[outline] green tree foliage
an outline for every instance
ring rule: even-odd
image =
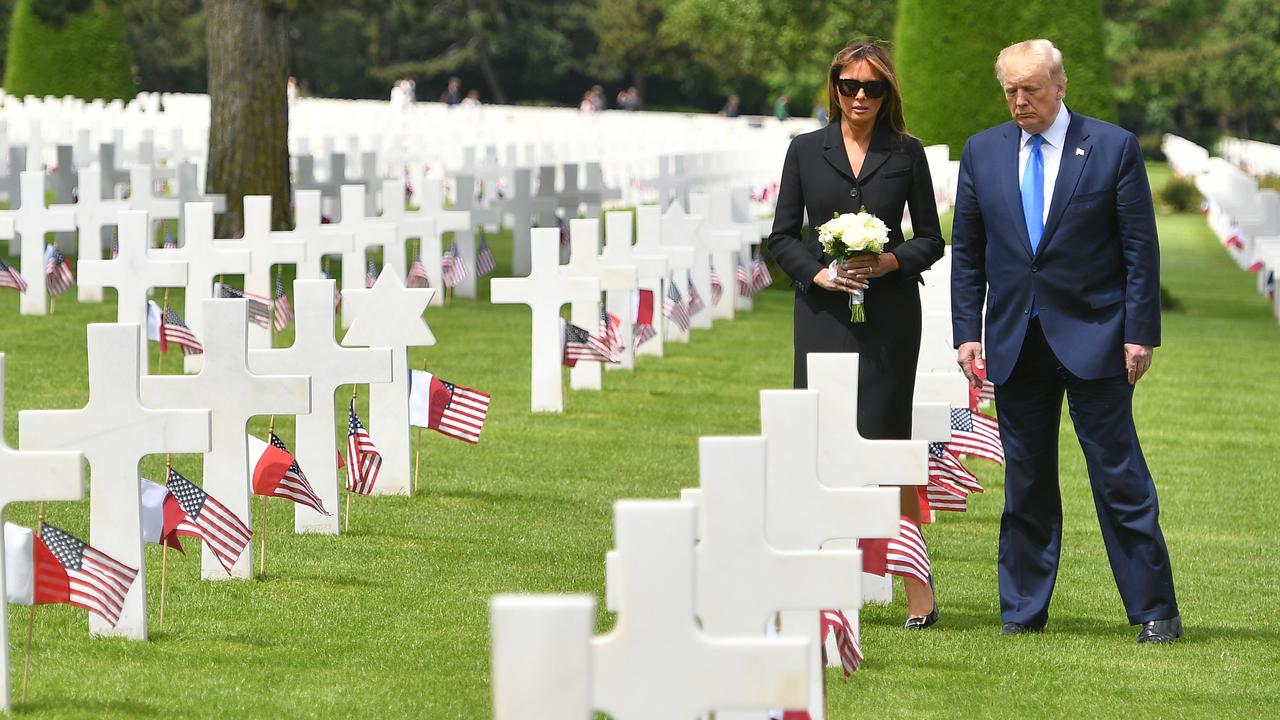
[[[1075,0],[1067,13],[1060,2],[1052,0],[1030,0],[1011,6],[977,2],[943,2],[939,0],[900,0],[895,37],[896,57],[909,129],[928,143],[946,143],[957,154],[968,136],[1010,118],[994,73],[994,60],[1002,48],[1025,39],[1046,37],[1062,50],[1068,78],[1066,102],[1075,111],[1109,120],[1117,118],[1110,71],[1106,60],[1101,0]]]
[[[3,87],[12,95],[72,95],[86,99],[101,98],[105,99],[130,98],[136,93],[131,72],[132,63],[123,14],[119,7],[103,0],[18,0],[14,6],[9,28]]]
[[[808,115],[815,100],[821,95],[832,56],[851,41],[870,38],[885,39],[892,28],[893,0],[867,0],[838,7],[822,0],[740,0],[730,3],[715,0],[669,0],[667,17],[660,29],[660,33],[689,47],[695,60],[718,73],[726,91],[743,81],[757,80],[774,96],[783,92],[791,95],[793,114]],[[766,111],[764,107],[756,107],[744,96],[746,111]]]

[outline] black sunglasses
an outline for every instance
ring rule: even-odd
[[[855,97],[861,89],[869,99],[878,99],[884,97],[888,88],[888,82],[883,80],[858,81],[860,80],[836,78],[834,82],[839,93],[847,97]]]

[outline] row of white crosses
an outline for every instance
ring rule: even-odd
[[[856,538],[894,537],[898,532],[899,490],[877,486],[924,484],[927,471],[927,444],[919,440],[884,441],[864,439],[856,434],[858,359],[856,355],[809,355],[810,389],[761,392],[762,437],[702,438],[699,447],[700,490],[685,491],[680,501],[620,501],[615,507],[616,547],[607,557],[607,608],[619,614],[613,631],[593,639],[594,599],[574,596],[497,597],[492,604],[494,708],[497,720],[589,717],[593,709],[619,720],[650,717],[693,718],[712,711],[720,720],[763,720],[770,708],[806,709],[814,719],[826,717],[818,610],[841,607],[854,622],[863,597]],[[946,420],[946,406],[923,406],[917,411],[934,422]],[[768,639],[765,628],[780,616],[780,636]]]
[[[564,400],[561,371],[559,312],[564,303],[571,304],[570,322],[594,333],[601,318],[600,291],[605,291],[605,310],[624,320],[619,328],[623,346],[618,369],[633,370],[635,353],[631,325],[633,293],[636,288],[653,291],[653,321],[657,337],[644,346],[650,354],[662,356],[664,338],[687,343],[690,335],[666,324],[662,311],[668,281],[674,281],[682,296],[687,296],[689,279],[708,306],[711,301],[710,258],[718,252],[730,273],[721,279],[727,286],[718,306],[732,316],[734,309],[734,264],[745,237],[739,230],[704,232],[702,216],[688,214],[675,202],[664,213],[656,206],[640,206],[635,215],[636,233],[633,245],[632,212],[612,211],[605,215],[605,244],[601,252],[599,222],[594,219],[575,218],[570,221],[570,250],[568,263],[559,266],[559,229],[541,228],[531,230],[532,269],[527,277],[497,278],[491,281],[491,301],[498,304],[521,303],[533,307],[531,371],[531,408],[533,412],[562,412]],[[570,388],[596,390],[602,387],[600,362],[580,361],[570,371]],[[691,327],[709,328],[717,308],[706,307],[691,316]],[[517,170],[517,185],[526,173]],[[595,286],[584,284],[581,280],[595,281]]]

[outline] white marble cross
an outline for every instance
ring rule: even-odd
[[[661,238],[664,245],[690,246],[694,249],[691,273],[694,287],[702,298],[705,308],[699,312],[690,314],[691,328],[712,328],[710,268],[710,243],[701,230],[703,221],[701,216],[689,215],[678,202],[674,202],[662,213],[661,228]],[[682,294],[688,302],[688,287],[683,287]],[[685,278],[676,277],[678,282],[685,282]]]
[[[322,197],[320,190],[297,190],[294,197],[295,211],[295,227],[293,231],[294,236],[301,238],[307,247],[303,260],[298,264],[296,280],[321,280],[324,256],[333,255],[345,256],[353,250],[354,237],[351,232],[340,229],[333,225],[322,223],[321,206]]]
[[[354,241],[351,250],[342,256],[342,291],[365,287],[367,253],[371,248],[382,247],[395,240],[395,227],[390,222],[366,216],[364,212],[365,200],[363,185],[344,185],[341,190],[342,220],[332,225],[339,230],[351,233]],[[343,326],[349,325],[347,314],[343,312]]]
[[[147,326],[147,294],[152,287],[184,287],[187,283],[187,265],[185,261],[163,258],[163,251],[152,251],[149,219],[144,211],[125,210],[119,213],[118,224],[119,251],[117,257],[110,259],[80,260],[79,271],[81,284],[90,283],[99,288],[111,287],[117,290],[117,322],[138,324],[142,328]],[[145,373],[149,358],[146,333],[140,333],[139,349],[142,367]]]
[[[414,238],[418,239],[421,250],[425,238],[436,236],[434,219],[425,215],[420,211],[410,212],[406,209],[403,181],[399,179],[382,180],[382,210],[381,219],[392,223],[395,228],[395,242],[385,247],[383,259],[384,265],[394,268],[401,279],[407,277],[406,247],[409,240]],[[473,269],[468,276],[474,274]]]
[[[808,641],[801,638],[743,636],[715,637],[698,629],[694,617],[694,538],[695,508],[691,503],[674,501],[621,501],[615,504],[615,525],[619,612],[614,630],[593,640],[595,654],[593,708],[618,720],[649,720],[655,718],[693,718],[705,712],[766,710],[777,707],[800,707],[806,700]]]
[[[439,179],[424,179],[421,196],[421,206],[417,215],[434,223],[434,233],[422,238],[419,247],[419,256],[425,266],[431,287],[442,288],[441,257],[444,249],[443,242],[443,233],[470,230],[472,226],[470,211],[448,210],[443,208],[444,193]],[[443,293],[433,297],[433,304],[439,305],[443,303]],[[473,262],[467,274],[474,275]]]
[[[4,511],[10,503],[24,501],[69,501],[82,500],[84,493],[83,456],[78,452],[14,451],[8,447],[0,433],[0,486],[0,527],[4,522]],[[0,679],[2,690],[0,710],[7,712],[11,709],[8,630],[8,611],[0,614]],[[9,589],[5,586],[7,554],[4,545],[4,533],[0,531],[0,598],[7,597]],[[4,392],[5,370],[4,354],[0,352],[0,418],[4,417]]]
[[[294,282],[296,329],[294,344],[288,348],[249,351],[249,371],[259,374],[302,374],[311,376],[311,413],[297,417],[295,456],[326,508],[338,508],[339,484],[336,461],[338,451],[335,435],[334,395],[339,386],[349,383],[386,383],[392,380],[392,352],[385,348],[343,348],[336,342],[334,334],[334,280],[307,280]],[[295,532],[339,533],[338,514],[327,516],[302,505],[295,505]]]
[[[570,261],[559,269],[564,277],[597,278],[601,287],[612,299],[609,309],[622,320],[618,331],[624,346],[623,355],[629,353],[631,336],[630,317],[630,295],[636,284],[636,274],[634,265],[605,265],[599,254],[599,222],[594,219],[573,218],[570,222]],[[571,302],[570,321],[594,335],[600,334],[601,314],[599,295],[597,297]],[[570,371],[570,388],[598,390],[602,388],[601,362],[581,360]]]
[[[135,164],[130,169],[130,194],[128,201],[129,209],[146,211],[153,221],[158,220],[177,219],[180,214],[180,202],[178,198],[155,195],[153,168],[148,164]]]
[[[734,219],[732,190],[728,187],[718,186],[704,196],[691,196],[690,202],[694,205],[693,212],[699,213],[705,202],[705,214],[708,221],[703,231],[723,231],[737,234],[738,242],[736,246],[727,240],[724,241],[726,248],[736,255],[730,275],[736,274],[737,263],[749,263],[755,246],[761,242],[759,224],[751,222],[740,222]],[[739,295],[736,290],[736,280],[733,283],[736,308],[740,310],[751,310],[753,306],[753,297]],[[726,294],[730,286],[726,285]]]
[[[346,185],[354,183],[352,179],[346,177],[346,160],[345,155],[338,153],[330,153],[328,162],[329,171],[324,180],[317,180],[315,174],[315,157],[305,154],[297,156],[297,177],[296,186],[301,189],[320,191],[323,199],[328,199],[336,202],[339,198],[341,188]],[[334,215],[335,219],[341,219],[342,208],[334,208]],[[360,215],[364,214],[363,204]]]
[[[705,438],[699,440],[700,495],[698,499],[700,540],[696,553],[696,608],[704,631],[711,636],[759,636],[778,611],[806,613],[812,621],[823,608],[858,607],[861,603],[861,554],[856,550],[819,550],[817,544],[802,548],[776,548],[766,538],[766,491],[766,472],[777,467],[766,462],[766,437]],[[717,713],[717,720],[765,720],[765,713]],[[805,459],[787,455],[783,461],[805,463]],[[808,522],[808,517],[796,517],[793,523]],[[811,671],[821,675],[821,668],[811,665]]]
[[[272,267],[276,264],[300,264],[306,255],[305,243],[293,237],[293,232],[275,232],[271,231],[272,196],[255,196],[243,197],[243,224],[242,247],[251,254],[250,268],[244,275],[244,291],[269,299],[275,297]],[[252,323],[248,336],[249,346],[253,348],[267,348],[271,346],[272,330]]]
[[[667,255],[661,252],[646,252],[632,245],[634,214],[629,211],[611,211],[605,214],[605,241],[600,260],[609,265],[628,265],[636,267],[636,288],[652,292],[654,305],[652,325],[657,335],[638,348],[632,347],[633,338],[629,337],[620,368],[625,369],[634,369],[634,357],[642,349],[657,345],[657,351],[647,353],[662,356],[664,318],[662,312],[664,279],[668,273]],[[623,319],[625,325],[629,325],[631,298],[623,295],[620,291],[610,293],[606,287],[606,303],[609,310]]]
[[[132,324],[89,324],[87,331],[89,402],[80,410],[22,410],[18,417],[21,449],[81,451],[90,466],[90,544],[118,561],[139,571],[127,595],[119,620],[114,627],[94,614],[88,617],[92,635],[113,635],[141,641],[147,638],[146,573],[143,550],[138,462],[150,454],[208,452],[210,445],[210,412],[206,410],[155,410],[144,406],[139,399],[140,364],[138,335],[142,328]]]
[[[560,309],[567,302],[599,301],[600,283],[594,278],[563,276],[558,265],[559,247],[559,230],[555,228],[537,228],[532,233],[532,268],[527,278],[496,278],[491,281],[491,302],[498,304],[527,304],[532,310],[531,338],[531,412],[563,412],[564,404],[561,367],[563,358],[560,335]]]
[[[454,177],[456,196],[455,208],[459,211],[469,212],[471,217],[471,227],[454,230],[454,239],[468,270],[468,275],[453,287],[455,297],[464,298],[476,298],[478,279],[475,269],[477,250],[474,228],[495,228],[501,224],[502,212],[495,207],[480,207],[476,205],[474,177],[465,173]]]
[[[392,382],[371,384],[369,388],[369,431],[377,438],[376,443],[383,462],[374,494],[410,494],[412,489],[411,452],[408,400],[409,392],[408,348],[434,345],[436,340],[422,316],[436,291],[431,288],[414,289],[405,287],[399,275],[392,269],[384,268],[372,288],[349,290],[344,293],[344,304],[352,318],[351,326],[342,340],[342,345],[390,348],[392,357]]]
[[[73,146],[58,144],[56,148],[56,160],[51,172],[46,175],[46,189],[51,185],[54,193],[54,202],[69,207],[74,207],[78,173],[73,158]],[[76,237],[74,233],[60,232],[55,234],[54,241],[59,250],[65,254],[76,254]]]
[[[213,233],[213,207],[211,203],[191,203],[185,208],[186,242],[181,248],[160,251],[159,257],[186,261],[188,266],[184,308],[187,314],[185,320],[192,333],[203,342],[203,301],[212,297],[214,279],[223,274],[245,274],[251,269],[252,255],[241,240],[215,240]],[[201,353],[184,356],[184,367],[187,372],[199,371],[203,361]]]
[[[79,198],[74,208],[78,233],[78,254],[79,272],[77,278],[77,297],[80,302],[101,302],[103,298],[103,284],[93,284],[84,272],[85,263],[101,260],[103,256],[104,242],[104,230],[112,225],[118,227],[120,213],[128,209],[127,201],[115,199],[102,199],[100,190],[101,172],[97,165],[91,165],[79,174]],[[126,320],[122,318],[121,322],[133,322],[137,320]]]
[[[510,226],[513,234],[512,271],[514,276],[524,276],[530,273],[530,241],[534,218],[537,217],[544,225],[550,225],[553,220],[551,216],[554,212],[554,199],[548,199],[534,195],[532,191],[532,171],[528,168],[516,168],[511,195],[504,203],[504,215],[510,215],[512,219]]]
[[[246,425],[256,415],[281,414],[297,415],[311,412],[309,381],[306,375],[265,375],[251,373],[247,365],[247,301],[242,299],[211,299],[204,301],[204,366],[197,375],[146,376],[141,381],[141,400],[150,407],[174,409],[208,408],[211,412],[211,448],[203,457],[203,488],[251,527],[251,480],[249,476]],[[230,576],[206,544],[202,557],[202,577],[206,579],[253,578],[252,540],[233,567]]]
[[[27,283],[27,290],[20,295],[20,313],[24,315],[46,315],[48,310],[48,298],[44,262],[45,234],[56,231],[72,231],[76,230],[74,206],[55,205],[46,207],[44,199],[44,181],[42,172],[24,171],[21,176],[21,207],[13,213],[15,231],[20,237],[20,272]]]
[[[658,205],[641,205],[636,208],[636,240],[635,251],[648,255],[664,255],[667,260],[669,273],[664,278],[662,295],[655,299],[655,312],[660,313],[666,298],[666,284],[674,281],[683,302],[688,302],[688,279],[692,274],[695,251],[693,245],[664,244],[662,240],[662,211]],[[674,323],[668,322],[664,316],[663,340],[688,344],[690,335],[688,330],[682,330]],[[647,343],[638,348],[638,354],[662,354],[649,347],[652,343]]]
[[[492,642],[491,678],[493,695],[494,720],[591,720],[592,661],[591,642],[595,624],[595,598],[587,595],[548,595],[538,596],[498,595],[491,599],[490,623]]]
[[[893,537],[897,535],[899,518],[899,490],[895,488],[863,487],[831,487],[820,482],[818,462],[819,396],[817,390],[766,390],[760,392],[761,428],[767,443],[765,532],[769,543],[780,550],[811,550],[826,546],[827,550],[858,553],[860,571],[861,559],[855,543],[838,541],[859,537]],[[781,618],[782,632],[809,637],[813,643],[809,696],[806,706],[813,718],[825,717],[824,684],[821,680],[822,667],[820,626],[815,612],[783,612]],[[856,571],[851,575],[862,580],[857,601],[826,606],[844,609],[851,622],[856,623],[866,581],[872,577]]]

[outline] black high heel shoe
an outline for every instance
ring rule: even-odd
[[[929,614],[924,616],[916,616],[908,617],[904,625],[907,630],[921,630],[930,627],[938,621],[940,615],[936,599],[936,592],[932,575],[930,574],[928,578],[928,583],[934,598],[933,608]]]

